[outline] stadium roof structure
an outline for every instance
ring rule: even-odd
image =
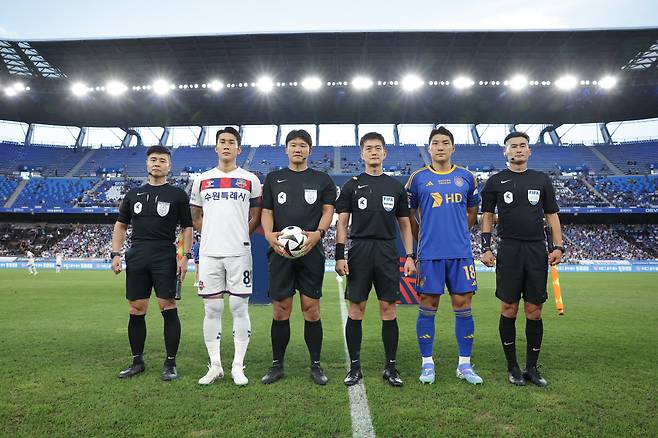
[[[640,119],[658,116],[658,28],[640,29],[556,31],[364,32],[232,35],[62,41],[0,41],[0,88],[21,81],[30,91],[13,97],[0,96],[0,119],[71,126],[159,126],[229,124],[362,123],[580,123]],[[572,74],[581,84],[568,92],[554,86],[558,76]],[[104,87],[113,79],[122,81],[128,88],[120,97],[108,95]],[[422,79],[420,89],[403,91],[402,78],[411,73]],[[504,82],[521,73],[532,85],[516,91]],[[358,91],[352,82],[358,74],[372,78],[373,87]],[[604,75],[615,75],[618,84],[609,90],[595,85]],[[151,86],[157,78],[166,79],[167,95],[154,94]],[[303,77],[314,76],[320,79],[314,92],[301,86]],[[272,91],[265,93],[258,85],[263,75],[271,78]],[[84,83],[85,96],[75,96],[70,89],[78,81]],[[462,90],[454,86],[458,75],[473,79]]]

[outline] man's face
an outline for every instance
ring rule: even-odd
[[[152,176],[157,177],[161,177],[169,175],[171,164],[171,160],[169,155],[164,153],[151,153],[147,158],[147,173]]]
[[[382,164],[387,155],[386,150],[383,144],[378,140],[366,140],[361,148],[361,157],[364,162],[367,166],[374,166]]]
[[[429,147],[429,152],[434,162],[448,162],[452,156],[455,151],[455,147],[452,143],[449,136],[441,134],[437,134],[432,137]]]
[[[239,153],[240,153],[241,149],[238,145],[237,138],[233,134],[229,133],[221,133],[217,141],[216,147],[215,149],[219,157],[220,161],[227,163],[235,162]]]
[[[286,145],[286,153],[288,157],[291,164],[299,165],[305,163],[309,157],[311,148],[310,145],[300,138],[292,138]]]
[[[531,150],[529,146],[528,141],[523,137],[513,137],[506,142],[504,155],[506,156],[508,162],[515,164],[523,164],[527,162],[531,154]]]

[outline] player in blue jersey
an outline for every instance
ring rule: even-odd
[[[472,384],[481,384],[484,380],[473,371],[470,359],[474,338],[474,324],[471,312],[471,299],[477,288],[477,283],[470,239],[470,229],[476,222],[480,198],[475,177],[467,170],[452,164],[451,157],[455,151],[454,138],[450,131],[442,126],[431,131],[428,149],[433,163],[417,171],[411,175],[407,184],[414,236],[418,242],[418,264],[417,289],[420,299],[419,315],[417,321],[417,333],[422,359],[420,382],[431,384],[436,379],[432,354],[435,328],[435,317],[440,298],[446,286],[449,292],[455,317],[455,333],[459,354],[459,359],[456,376]]]

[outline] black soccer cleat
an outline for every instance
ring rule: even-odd
[[[326,385],[328,382],[328,378],[325,374],[322,368],[317,364],[313,364],[310,368],[310,376],[314,383],[321,385]]]
[[[275,382],[285,377],[283,366],[272,366],[264,376],[262,377],[261,382],[264,384],[270,384]]]
[[[515,366],[509,369],[508,370],[508,380],[511,384],[519,386],[523,386],[527,385],[525,380],[522,372],[518,366]]]
[[[145,366],[144,362],[138,362],[133,364],[127,368],[123,370],[118,374],[118,378],[123,379],[129,378],[139,374],[145,371]]]
[[[383,373],[383,379],[387,381],[391,386],[395,387],[399,387],[403,386],[403,382],[397,369],[392,370],[386,369],[385,369]]]
[[[177,367],[173,364],[167,364],[166,362],[163,368],[162,377],[163,382],[164,381],[168,381],[175,380],[178,376],[176,368]]]
[[[360,381],[363,377],[362,369],[358,368],[356,369],[350,369],[343,381],[346,386],[353,386],[360,382]]]
[[[523,378],[527,381],[531,382],[537,386],[542,387],[547,387],[548,383],[541,375],[538,370],[536,366],[529,368],[523,372]]]

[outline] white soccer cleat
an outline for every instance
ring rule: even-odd
[[[202,377],[198,380],[198,384],[203,385],[209,385],[216,381],[216,380],[220,379],[224,377],[224,373],[223,369],[221,365],[208,365],[208,372]]]
[[[244,366],[240,365],[234,365],[231,371],[231,375],[235,384],[239,386],[246,386],[248,383],[248,378],[245,376],[244,371]]]

